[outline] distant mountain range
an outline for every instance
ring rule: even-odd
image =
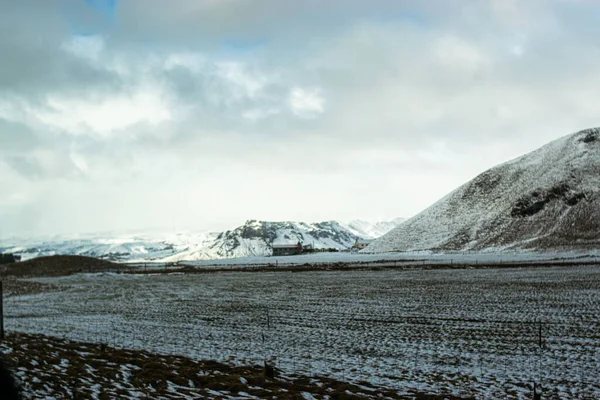
[[[376,240],[366,248],[364,252],[425,251],[439,252],[472,250],[479,251],[494,251],[530,249],[546,251],[596,250],[600,248],[600,129],[596,128],[577,132],[554,141],[530,153],[486,171],[446,196],[433,205]]]
[[[377,238],[387,233],[406,220],[406,218],[399,217],[391,221],[384,221],[376,222],[361,220],[358,219],[342,225],[346,228],[361,238]]]
[[[315,223],[293,222],[273,222],[250,220],[243,225],[231,230],[220,232],[142,233],[127,234],[119,233],[109,233],[64,237],[55,237],[28,240],[14,239],[0,246],[0,252],[8,252],[21,255],[24,260],[40,256],[57,255],[78,255],[103,258],[114,261],[163,261],[198,260],[271,255],[273,244],[298,243],[313,244],[316,249],[331,248],[342,250],[350,248],[358,238],[375,238],[384,234],[402,222],[404,218],[398,218],[392,221],[374,222],[355,220],[348,223],[329,221]]]
[[[495,252],[508,250],[571,251],[599,250],[600,246],[600,127],[577,132],[554,141],[528,154],[490,169],[455,190],[424,211],[409,219],[398,218],[392,221],[371,222],[362,220],[354,220],[346,223],[331,221],[313,223],[297,222],[273,222],[250,220],[243,225],[223,232],[187,232],[172,234],[122,234],[118,233],[28,240],[11,240],[0,245],[0,252],[9,252],[21,255],[24,260],[45,255],[80,255],[104,258],[115,261],[165,261],[198,260],[271,255],[273,244],[295,243],[312,244],[316,248],[349,249],[358,238],[375,239],[363,252],[369,253],[425,251],[442,253],[471,251]]]

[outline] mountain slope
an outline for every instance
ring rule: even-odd
[[[535,151],[486,171],[446,196],[430,207],[372,243],[365,252],[414,251],[426,250],[437,251],[492,250],[513,249],[564,250],[597,248],[600,244],[600,128],[577,132],[554,141]]]
[[[351,221],[343,226],[358,236],[366,238],[376,238],[381,236],[390,231],[399,225],[407,219],[399,217],[391,221],[381,221],[373,222],[359,219]]]
[[[342,250],[351,247],[357,238],[373,238],[378,232],[389,231],[394,225],[385,222],[377,223],[363,222],[360,231],[349,228],[335,221],[329,221],[309,224],[302,222],[272,222],[249,220],[243,226],[223,232],[189,232],[173,234],[149,233],[121,234],[113,232],[81,237],[51,238],[20,241],[16,240],[9,245],[0,247],[0,252],[14,253],[22,256],[24,260],[36,257],[55,255],[78,255],[104,258],[115,261],[164,261],[197,260],[271,255],[273,244],[295,243],[314,244],[315,248],[331,248]]]
[[[273,222],[250,220],[241,226],[231,231],[219,233],[211,243],[206,243],[201,247],[194,247],[165,259],[169,261],[184,260],[197,260],[271,255],[272,251],[271,245],[293,243],[313,244],[318,249],[322,248],[347,249],[353,245],[358,236],[351,232],[336,221],[321,222],[312,224],[301,222]]]

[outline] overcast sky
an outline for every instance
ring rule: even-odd
[[[236,227],[248,219],[317,221],[321,220],[382,219],[414,215],[447,193],[492,166],[525,153],[563,135],[600,124],[600,3],[592,0],[431,0],[427,1],[375,0],[77,0],[0,0],[0,237],[147,228],[217,230]]]

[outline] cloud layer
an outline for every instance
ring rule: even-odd
[[[161,1],[25,1],[0,4],[0,184],[7,189],[0,194],[0,236],[154,227],[224,229],[250,218],[318,220],[322,219],[387,218],[413,215],[480,171],[578,129],[598,125],[600,37],[596,22],[600,7],[594,1],[495,0],[457,3],[446,1],[375,1],[285,2],[273,0],[182,0],[167,6]]]

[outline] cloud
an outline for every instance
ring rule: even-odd
[[[276,108],[257,108],[253,109],[250,109],[243,112],[242,116],[247,119],[253,121],[259,121],[269,117],[270,116],[279,114],[281,111]]]
[[[595,20],[599,7],[593,2],[493,0],[455,4],[440,0],[427,2],[385,1],[284,2],[272,0],[179,1],[168,7],[158,0],[112,2],[56,1],[4,2],[0,7],[0,182],[13,188],[13,193],[0,195],[0,223],[13,231],[69,231],[186,224],[203,229],[225,229],[250,218],[283,219],[349,219],[374,215],[410,216],[486,168],[533,149],[563,134],[597,124],[600,50]]]
[[[491,67],[492,63],[483,50],[463,39],[452,36],[445,36],[438,39],[434,45],[434,53],[444,68],[451,69],[455,69],[472,74]]]
[[[52,3],[41,1],[26,1],[22,2],[5,2],[1,5],[0,50],[3,61],[0,65],[0,87],[4,93],[10,91],[13,96],[28,97],[41,96],[46,90],[76,90],[84,86],[90,89],[98,90],[97,84],[113,88],[118,83],[110,73],[81,59],[71,57],[64,52],[63,44],[70,36],[68,18],[61,10],[69,4],[69,15],[77,15],[79,20],[86,21],[93,25],[93,18],[78,3],[61,1]]]
[[[169,120],[171,116],[170,109],[161,97],[161,92],[152,88],[141,87],[133,89],[131,93],[111,95],[96,100],[84,101],[74,98],[48,97],[46,109],[38,113],[37,117],[44,125],[75,135],[91,132],[95,134],[106,135],[121,131],[136,124],[144,122],[153,126]]]
[[[294,115],[305,118],[313,118],[324,112],[325,99],[321,95],[319,89],[306,90],[301,88],[293,88],[290,93],[289,99],[290,107]]]
[[[93,35],[77,35],[70,38],[70,39],[63,43],[62,48],[66,51],[73,54],[74,56],[82,58],[89,61],[98,63],[104,49],[104,40],[101,36]]]

